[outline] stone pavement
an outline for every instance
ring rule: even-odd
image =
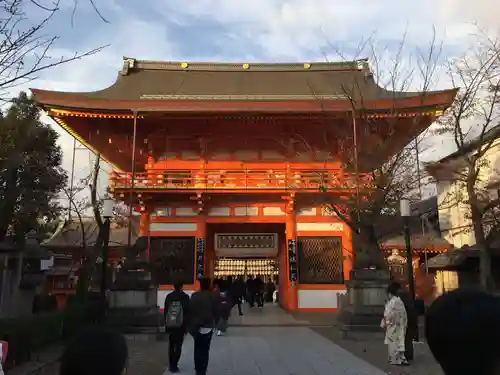
[[[139,335],[135,336],[128,336],[128,348],[129,354],[128,367],[126,375],[161,375],[168,366],[168,343],[165,341],[157,341],[155,335]]]
[[[336,328],[327,324],[332,317],[325,315],[321,324],[312,317],[307,318],[305,315],[289,314],[275,306],[266,305],[263,310],[245,308],[243,317],[239,317],[235,309],[230,321],[231,325],[226,336],[213,338],[208,375],[373,375],[443,375],[425,344],[421,344],[416,347],[416,360],[414,365],[402,368],[389,366],[386,361],[386,349],[380,334],[364,333],[350,335],[348,339],[342,339]],[[126,375],[167,375],[168,342],[164,341],[156,341],[156,335],[127,335],[129,348],[129,367]],[[182,374],[194,374],[193,363],[193,339],[187,335],[180,364]],[[55,366],[50,366],[43,371],[12,372],[12,375],[58,375]]]
[[[232,326],[288,326],[309,326],[310,322],[304,319],[298,319],[293,315],[288,313],[275,304],[266,304],[262,310],[256,307],[250,309],[246,304],[243,308],[244,316],[239,316],[236,308],[233,309],[229,324]]]
[[[350,333],[347,338],[343,338],[341,333],[336,327],[312,327],[314,331],[358,357],[361,358],[391,375],[443,375],[442,370],[433,357],[426,343],[419,343],[414,345],[415,355],[415,359],[411,366],[405,367],[398,367],[392,366],[387,363],[387,348],[383,341],[383,334],[370,332],[360,332]]]
[[[388,374],[354,355],[308,328],[299,326],[295,327],[230,327],[226,336],[218,337],[214,336],[211,348],[208,375],[353,375],[386,375]],[[193,340],[187,336],[183,349],[183,353],[179,366],[182,374],[193,374]]]
[[[387,375],[385,372],[352,354],[348,351],[319,334],[306,327],[309,322],[298,320],[278,307],[267,304],[262,311],[256,308],[251,310],[245,305],[243,317],[239,317],[235,309],[230,320],[230,326],[227,335],[220,337],[214,336],[212,342],[208,375],[360,375]],[[193,374],[193,341],[191,337],[187,337],[184,344],[182,357],[179,365],[182,374]],[[169,373],[165,370],[164,375]]]

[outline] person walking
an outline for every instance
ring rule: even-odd
[[[256,276],[254,280],[254,289],[255,301],[257,302],[257,306],[261,309],[263,308],[264,302],[264,296],[265,284],[263,280],[262,280],[260,276]]]
[[[217,333],[216,331],[217,336],[223,336],[227,331],[228,321],[233,305],[229,292],[227,283],[223,283],[220,288],[216,294],[217,298],[217,321],[216,325]]]
[[[386,304],[383,318],[381,322],[381,327],[385,329],[385,338],[384,342],[388,347],[388,359],[390,364],[399,366],[408,364],[404,354],[405,350],[405,335],[407,327],[407,314],[403,303],[398,294],[400,288],[398,283],[392,283],[387,287],[387,292],[389,296],[389,300]]]
[[[215,294],[210,290],[211,284],[211,280],[207,278],[199,279],[200,289],[192,295],[189,307],[190,314],[189,331],[194,340],[194,362],[196,375],[206,375],[209,361],[209,352],[215,323],[218,319],[217,298]]]
[[[265,302],[267,302],[269,303],[273,302],[273,296],[274,292],[276,289],[276,287],[271,277],[269,277],[265,287]]]
[[[181,356],[183,343],[187,326],[190,300],[188,295],[183,290],[183,283],[176,283],[174,286],[174,290],[166,296],[164,304],[165,326],[165,331],[169,338],[169,371],[173,373],[179,372],[178,364]]]
[[[243,279],[243,276],[239,276],[233,283],[231,287],[232,289],[231,296],[233,299],[233,304],[237,304],[239,317],[243,315],[242,308],[242,304],[246,294],[246,285]]]
[[[252,275],[249,275],[247,281],[246,281],[247,301],[251,309],[252,308],[253,308],[255,304],[255,292],[256,294],[255,287],[255,280],[254,280]]]

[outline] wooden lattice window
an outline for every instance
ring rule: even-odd
[[[298,253],[298,280],[300,284],[344,284],[343,262],[341,237],[326,236],[318,237],[297,237]]]
[[[195,237],[151,237],[150,242],[150,255],[156,281],[161,285],[172,284],[178,282],[186,284],[193,284],[195,276],[194,272],[195,250]]]

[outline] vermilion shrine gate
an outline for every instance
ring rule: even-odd
[[[350,275],[352,247],[351,231],[344,223],[320,207],[328,197],[333,202],[370,183],[368,172],[430,125],[453,100],[455,90],[419,94],[386,91],[377,85],[365,60],[337,63],[271,64],[199,63],[149,61],[126,58],[117,80],[111,87],[96,92],[78,93],[32,90],[38,102],[56,122],[91,150],[99,150],[103,158],[115,168],[110,179],[110,187],[115,198],[133,205],[140,214],[140,235],[149,238],[148,259],[159,266],[160,302],[174,281],[184,281],[187,291],[196,289],[197,276],[219,277],[223,275],[278,275],[280,303],[287,310],[332,310],[337,308],[337,295],[345,291],[344,282]],[[369,147],[374,141],[385,146],[373,154],[372,163],[360,162],[357,172],[347,165],[357,147]],[[320,186],[327,186],[327,192],[320,192]]]

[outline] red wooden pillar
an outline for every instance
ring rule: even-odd
[[[286,310],[291,311],[296,311],[298,307],[297,282],[290,280],[289,270],[288,255],[288,240],[296,240],[296,217],[292,199],[287,205],[286,228],[286,242],[284,251],[285,253],[284,257],[286,268],[285,266],[283,272],[286,272],[285,285],[284,289],[285,295],[283,306]]]

